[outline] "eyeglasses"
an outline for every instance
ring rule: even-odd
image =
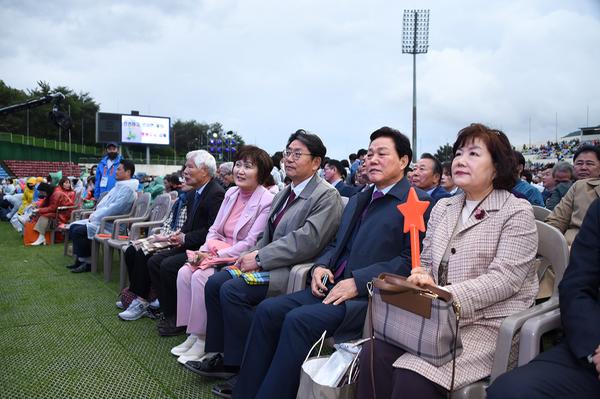
[[[286,148],[283,152],[283,155],[284,159],[289,157],[292,156],[294,160],[299,160],[302,155],[306,155],[311,156],[313,155],[310,153],[303,153],[300,151],[291,151],[287,149]]]

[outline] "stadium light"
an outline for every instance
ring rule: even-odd
[[[428,49],[429,21],[429,16],[430,10],[404,10],[403,21],[402,54],[413,54],[413,92],[412,125],[412,138],[413,162],[417,161],[417,128],[416,105],[416,55],[427,53]]]

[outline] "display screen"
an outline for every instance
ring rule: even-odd
[[[121,115],[121,139],[122,143],[150,144],[169,145],[170,137],[170,118],[162,117],[136,116],[134,115]]]

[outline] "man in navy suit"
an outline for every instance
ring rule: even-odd
[[[452,196],[440,184],[443,170],[441,162],[431,154],[427,153],[423,153],[420,158],[415,167],[412,179],[413,185],[427,192],[431,197],[435,204],[439,199]]]
[[[368,301],[367,283],[382,272],[389,272],[408,276],[410,272],[410,236],[403,232],[404,219],[396,206],[406,201],[410,184],[403,174],[412,156],[408,138],[398,131],[385,126],[372,134],[366,161],[369,178],[375,186],[352,197],[344,211],[339,229],[335,238],[317,259],[311,273],[310,284],[305,290],[283,296],[267,299],[258,306],[253,321],[239,375],[233,391],[234,398],[276,397],[281,398],[295,398],[299,383],[300,367],[311,346],[325,330],[339,342],[360,337],[365,319]],[[429,195],[418,189],[419,198],[429,200]],[[327,277],[327,283],[323,286],[322,279]]]
[[[503,398],[600,398],[600,237],[600,199],[596,199],[589,208],[580,230],[572,245],[569,265],[559,286],[561,318],[565,335],[565,339],[559,345],[539,355],[528,364],[501,376],[487,389],[488,399]]]
[[[337,189],[341,196],[350,197],[354,195],[358,190],[356,187],[348,185],[344,182],[345,174],[346,173],[340,161],[333,159],[329,159],[325,164],[323,169],[324,173],[324,177],[327,182]]]

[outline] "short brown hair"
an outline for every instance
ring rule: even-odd
[[[496,174],[493,180],[493,187],[496,189],[502,189],[511,191],[516,183],[516,161],[512,147],[506,135],[501,131],[496,129],[492,129],[480,123],[473,123],[459,131],[457,138],[453,146],[453,154],[467,143],[472,142],[476,137],[483,141],[491,155]]]
[[[256,165],[258,170],[257,175],[257,180],[259,185],[264,185],[265,182],[270,174],[273,167],[273,163],[271,158],[267,152],[258,147],[251,145],[247,145],[240,148],[235,157],[234,161],[250,160]]]

